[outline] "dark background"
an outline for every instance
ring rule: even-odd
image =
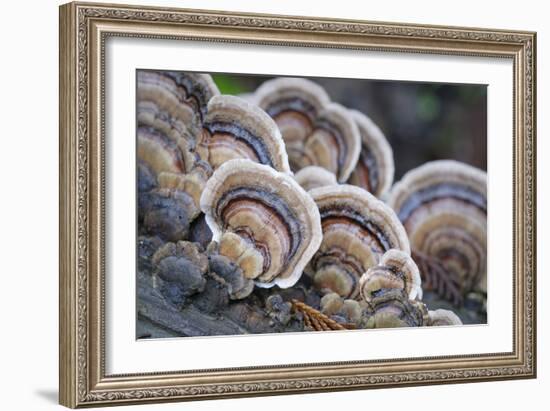
[[[395,165],[395,181],[399,180],[405,172],[428,161],[440,159],[455,159],[485,170],[487,165],[487,87],[483,85],[475,85],[390,81],[325,78],[309,78],[324,87],[333,101],[358,110],[366,114],[381,128],[393,149]],[[237,94],[253,92],[261,83],[273,77],[252,75],[212,74],[215,82],[223,94]]]

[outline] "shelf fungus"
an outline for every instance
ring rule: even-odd
[[[185,142],[192,150],[202,130],[202,125],[207,109],[207,105],[212,96],[219,95],[219,91],[210,75],[197,73],[139,70],[137,74],[137,116],[139,125],[153,127],[175,142]]]
[[[181,182],[186,181],[192,182],[195,177],[195,171],[186,174],[193,166],[194,160],[189,156],[185,156],[176,143],[157,130],[151,127],[138,127],[137,134],[138,182],[138,202],[139,220],[145,232],[154,235],[158,235],[169,241],[176,241],[185,239],[188,233],[190,224],[199,214],[197,190],[190,189],[193,184]]]
[[[486,173],[469,165],[450,160],[441,160],[427,163],[407,173],[392,189],[388,201],[406,228],[413,251],[425,256],[437,259],[450,275],[459,283],[463,293],[476,288],[486,292],[487,205],[487,195],[486,191],[487,181]]]
[[[154,268],[154,273],[155,279],[159,278],[162,280],[161,291],[171,302],[177,305],[181,305],[187,297],[203,291],[206,283],[205,274],[208,268],[208,260],[205,254],[201,253],[198,247],[193,243],[185,241],[180,241],[176,243],[170,242],[166,243],[156,251],[152,257],[152,264]]]
[[[200,212],[192,198],[184,192],[176,190],[162,188],[158,188],[144,193],[139,193],[138,200],[138,217],[140,225],[146,234],[153,235],[158,235],[163,239],[169,241],[177,241],[186,239],[189,233],[191,222],[198,216]]]
[[[210,76],[206,74],[173,72],[163,72],[140,70],[137,74],[137,119],[138,123],[137,140],[137,154],[139,161],[147,165],[154,176],[159,187],[185,193],[193,199],[198,209],[200,195],[208,178],[212,173],[212,167],[197,154],[197,144],[202,134],[204,120],[207,112],[208,102],[215,96],[219,95],[219,90]]]
[[[152,127],[140,126],[137,131],[137,156],[140,161],[147,165],[152,172],[157,176],[161,173],[165,172],[172,173],[185,173],[191,170],[194,164],[194,157],[187,151],[182,150],[178,144],[159,131]]]
[[[364,307],[361,305],[365,303],[350,299],[345,299],[336,293],[332,292],[324,295],[321,299],[320,304],[321,312],[326,315],[334,319],[339,319],[343,320],[344,324],[358,326],[362,319],[362,315]]]
[[[151,127],[138,127],[137,136],[137,153],[138,161],[141,165],[138,177],[138,185],[143,185],[142,178],[154,176],[155,184],[158,188],[181,191],[193,199],[196,208],[198,209],[200,195],[206,181],[211,173],[211,167],[206,163],[197,159],[189,150],[182,149],[181,145],[168,138],[162,133]],[[147,176],[144,171],[149,172]]]
[[[286,147],[291,168],[295,172],[309,165],[315,165],[320,166],[335,174],[339,182],[344,182],[348,179],[358,160],[361,147],[361,139],[358,127],[347,109],[339,104],[331,102],[329,97],[322,87],[309,80],[294,78],[278,78],[264,82],[256,91],[254,95],[248,98],[268,113],[275,121],[281,131]]]
[[[333,291],[345,298],[357,298],[359,291],[359,279],[365,271],[379,263],[380,257],[391,248],[399,249],[410,255],[410,248],[405,230],[392,209],[362,188],[349,185],[334,185],[314,189],[308,192],[316,203],[320,212],[323,235],[321,246],[306,268],[306,272],[312,279],[317,289],[326,292]]]
[[[226,288],[230,299],[235,300],[243,299],[251,294],[254,288],[254,281],[244,276],[243,270],[241,267],[224,255],[213,253],[209,256],[210,268],[210,275],[217,282]]]
[[[199,199],[205,183],[212,172],[211,166],[199,158],[196,152],[196,144],[202,132],[202,126],[207,110],[207,105],[212,97],[220,94],[210,75],[190,73],[145,71],[140,69],[137,74],[137,146],[140,219],[146,232],[159,235],[170,241],[184,240],[188,233],[189,225],[199,214]]]
[[[233,159],[247,159],[273,167],[277,171],[290,173],[290,169],[283,139],[277,126],[271,117],[261,109],[241,98],[228,95],[220,95],[212,98],[208,104],[206,117],[203,126],[203,132],[197,148],[200,157],[205,160],[215,169],[227,161]]]
[[[420,274],[418,268],[410,255],[400,250],[394,249],[389,249],[381,258],[379,264],[368,269],[366,273],[361,276],[360,283],[360,291],[362,299],[369,303],[382,294],[387,290],[394,289],[402,290],[407,299],[414,300],[422,298],[422,292]]]
[[[385,197],[393,182],[394,172],[393,152],[386,138],[378,126],[368,117],[364,114],[356,110],[349,110],[350,113],[357,125],[361,136],[361,149],[359,159],[348,181],[349,184],[356,185],[365,189],[380,199]]]
[[[333,173],[321,167],[317,166],[308,166],[298,171],[294,176],[295,180],[307,191],[316,188],[325,186],[334,185],[338,184],[336,177]]]
[[[382,256],[379,265],[369,268],[360,278],[360,293],[362,298],[368,305],[370,312],[366,327],[371,328],[402,327],[423,326],[428,324],[428,310],[422,302],[418,301],[422,296],[422,291],[420,283],[420,275],[417,267],[410,255],[400,250],[391,249]]]
[[[201,208],[206,216],[206,221],[213,234],[213,241],[219,245],[219,254],[229,259],[241,269],[244,277],[251,280],[259,287],[268,288],[274,285],[284,288],[292,287],[301,276],[304,267],[318,248],[321,241],[321,229],[319,213],[314,201],[294,180],[289,174],[279,172],[268,166],[256,163],[249,160],[237,159],[223,163],[213,174],[207,183],[200,202]]]

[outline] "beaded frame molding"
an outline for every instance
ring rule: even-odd
[[[529,32],[356,21],[179,9],[156,8],[86,3],[70,3],[60,7],[60,392],[60,403],[69,407],[95,406],[177,400],[190,400],[448,383],[456,383],[536,377],[536,141],[535,137],[536,33]],[[103,123],[105,39],[116,36],[295,46],[505,58],[513,60],[514,120],[513,208],[514,259],[513,352],[472,355],[227,369],[129,375],[106,375],[104,356],[105,221],[104,216],[105,156]]]

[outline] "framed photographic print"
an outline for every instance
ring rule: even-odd
[[[446,27],[71,2],[60,7],[60,404],[70,407],[278,394],[536,377],[535,99],[536,37],[532,32]]]

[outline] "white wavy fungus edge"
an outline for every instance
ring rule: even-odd
[[[226,178],[234,173],[267,173],[274,181],[278,181],[284,189],[296,191],[301,200],[311,225],[311,239],[306,239],[306,245],[301,255],[297,260],[291,273],[287,278],[279,278],[275,277],[272,281],[267,283],[255,281],[256,286],[263,288],[270,288],[276,285],[282,288],[292,287],[300,278],[306,265],[311,259],[320,246],[322,239],[322,232],[319,211],[311,196],[288,174],[279,172],[268,166],[256,163],[250,160],[234,159],[221,165],[207,182],[200,200],[200,207],[205,216],[206,222],[212,232],[212,240],[219,243],[223,233],[222,229],[213,216],[213,207],[217,192],[222,188]]]

